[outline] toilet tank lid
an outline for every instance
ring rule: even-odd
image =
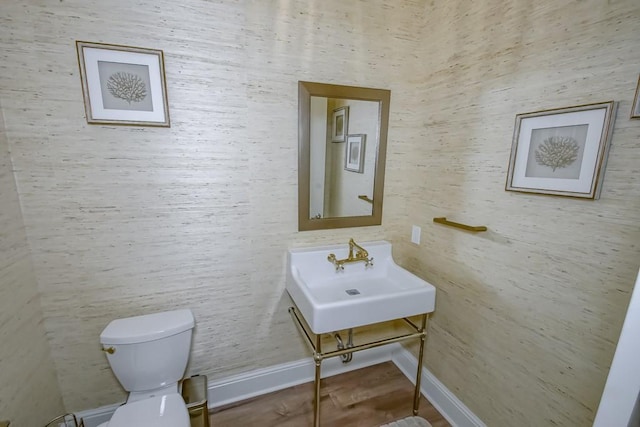
[[[152,341],[174,335],[188,330],[194,327],[195,321],[191,310],[186,309],[156,313],[145,315],[119,319],[111,321],[103,331],[100,336],[100,342],[103,344],[128,344]]]

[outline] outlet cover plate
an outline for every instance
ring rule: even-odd
[[[415,244],[420,244],[421,232],[421,227],[414,225],[412,226],[411,241],[411,242]]]

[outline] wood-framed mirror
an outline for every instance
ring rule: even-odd
[[[298,184],[299,192],[298,226],[299,231],[380,225],[382,220],[383,193],[389,113],[390,90],[337,85],[300,81],[298,85],[299,93],[299,121]]]

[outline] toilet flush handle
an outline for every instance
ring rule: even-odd
[[[115,349],[116,348],[112,347],[105,348],[103,346],[101,350],[104,352],[111,354],[115,353]]]

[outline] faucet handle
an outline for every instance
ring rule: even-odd
[[[370,258],[368,258],[365,263],[365,267],[373,266],[374,264],[373,262],[374,258],[372,257]]]

